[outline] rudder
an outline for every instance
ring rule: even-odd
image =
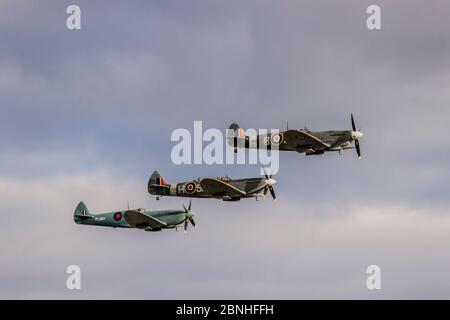
[[[90,213],[87,207],[83,201],[80,201],[76,208],[74,212],[74,220],[77,224],[78,223],[81,221],[91,217]]]
[[[87,207],[83,201],[80,201],[75,210],[74,215],[77,216],[85,216],[90,214],[90,213]]]
[[[238,144],[238,139],[241,141],[246,141],[243,139],[247,138],[245,136],[244,128],[243,130],[237,123],[232,123],[229,127],[227,131],[227,142],[229,146],[233,147],[235,152],[237,152]]]
[[[158,187],[162,187],[166,186],[166,182],[164,178],[160,175],[158,171],[154,171],[151,176],[148,183],[148,192],[152,194],[155,194],[155,192]]]

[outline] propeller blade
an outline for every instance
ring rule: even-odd
[[[185,213],[189,212],[188,211],[185,206],[184,204],[182,205]]]
[[[268,187],[265,187],[264,190],[263,194],[265,195],[263,196],[266,196],[268,189]]]
[[[270,179],[270,178],[267,174],[265,169],[263,166],[263,170],[266,180]]]
[[[276,200],[276,196],[274,190],[272,186],[267,187],[269,188],[270,193],[274,200]]]
[[[353,131],[357,131],[356,126],[354,120],[353,114],[351,114],[351,118],[352,128]]]
[[[184,231],[186,231],[188,227],[188,219],[185,219],[184,226]]]
[[[191,209],[192,200],[190,200],[188,207],[188,211],[192,210]]]
[[[361,159],[361,153],[360,149],[359,140],[355,139],[355,146],[358,157],[358,159]]]
[[[189,220],[195,229],[196,225],[194,220],[191,216]]]

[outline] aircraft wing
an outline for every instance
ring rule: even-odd
[[[124,213],[124,218],[129,225],[138,228],[145,228],[150,226],[152,228],[159,228],[163,227],[167,225],[166,223],[155,218],[145,213],[133,210],[129,210]]]
[[[263,184],[265,185],[260,186],[248,191],[247,193],[248,195],[255,194],[259,192],[268,186],[266,185],[268,184]]]
[[[200,181],[201,189],[202,187],[203,191],[213,196],[218,196],[227,195],[232,197],[245,195],[246,193],[243,191],[223,181],[217,179],[205,178]]]
[[[289,130],[284,133],[284,137],[285,141],[288,145],[293,147],[302,146],[308,145],[317,150],[330,148],[330,145],[324,142],[309,132],[302,130]]]

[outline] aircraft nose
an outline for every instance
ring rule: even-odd
[[[267,180],[267,184],[271,186],[275,184],[276,184],[276,180],[275,180],[271,178]]]
[[[363,137],[365,135],[362,132],[358,131],[353,131],[352,134],[353,139],[359,139]]]
[[[189,217],[195,216],[195,213],[194,213],[190,211],[186,213],[186,216]]]

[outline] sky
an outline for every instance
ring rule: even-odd
[[[0,299],[281,299],[450,299],[450,214],[449,179],[450,136],[448,132],[450,108],[450,3],[439,1],[284,0],[212,1],[199,0],[183,1],[23,1],[2,0],[0,6],[0,206],[3,217],[0,226]],[[307,128],[311,130],[351,129],[350,113],[365,136],[360,140],[363,158],[358,160],[353,150],[310,157],[295,153],[281,153],[275,188],[278,201],[249,199],[231,203],[210,199],[193,199],[197,228],[186,233],[169,230],[157,233],[128,229],[119,230],[76,225],[73,221],[73,209],[82,199],[92,212],[109,212],[130,206],[151,209],[178,209],[189,200],[169,197],[157,201],[146,190],[149,175],[157,169],[170,184],[204,176],[258,177],[259,165],[174,165],[171,160],[171,133],[178,128],[193,129],[194,120],[203,120],[203,127],[225,130],[233,121],[245,128],[285,128],[288,119],[290,128]],[[82,290],[66,289],[66,267],[73,264],[81,266]],[[66,29],[66,8],[73,3],[81,7],[81,30]],[[368,30],[366,8],[372,4],[380,5],[382,30]],[[381,290],[368,290],[366,269],[370,264],[381,267]]]

